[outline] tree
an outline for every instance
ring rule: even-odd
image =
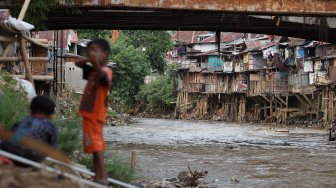
[[[127,43],[132,44],[135,48],[139,48],[144,50],[150,62],[152,70],[156,70],[160,73],[164,73],[164,72],[166,68],[165,53],[173,48],[173,42],[171,39],[171,35],[166,31],[124,31],[122,32],[126,35],[128,40]]]
[[[34,25],[36,30],[43,29],[47,28],[44,22],[45,20],[46,22],[48,12],[54,9],[62,2],[62,4],[67,5],[73,4],[76,0],[66,0],[62,1],[58,0],[32,0],[30,3],[24,18],[24,21],[28,22]],[[11,16],[16,17],[18,17],[19,14],[23,4],[25,0],[1,0],[0,5],[0,7],[7,8],[11,11]],[[74,9],[69,10],[74,14],[79,14],[81,13],[78,9]]]
[[[110,30],[102,30],[86,29],[81,29],[83,30],[78,30],[78,37],[82,39],[90,39],[92,40],[98,38],[103,38],[107,40],[107,41],[111,41],[111,39],[112,31]]]
[[[141,85],[144,83],[145,76],[149,74],[150,69],[150,65],[148,60],[146,56],[141,49],[135,47],[127,42],[127,37],[121,32],[116,42],[112,47],[112,51],[111,60],[117,64],[113,74],[113,81],[112,96],[120,105],[125,108],[132,107],[135,101],[135,97],[137,94]]]
[[[140,105],[140,108],[145,109],[143,110],[148,111],[156,113],[167,113],[171,112],[174,108],[175,106],[173,102],[177,99],[176,98],[174,94],[175,85],[176,81],[176,71],[174,67],[169,65],[164,75],[159,75],[159,77],[155,80],[141,86],[140,90],[137,96],[137,99]]]

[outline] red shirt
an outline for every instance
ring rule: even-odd
[[[96,72],[92,71],[94,69],[88,65],[83,67],[84,79],[86,79],[86,73],[87,75],[88,82],[84,90],[84,94],[83,94],[81,102],[79,111],[79,115],[83,117],[94,119],[101,121],[105,121],[106,119],[108,108],[108,91],[111,86],[112,74],[112,70],[106,66],[102,68],[103,74],[103,78],[98,78]]]

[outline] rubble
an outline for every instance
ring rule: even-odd
[[[127,126],[131,124],[132,122],[133,124],[132,116],[131,116],[128,114],[123,114],[125,113],[111,115],[111,113],[109,113],[106,119],[106,125],[115,126]]]
[[[85,188],[90,187],[74,181],[64,177],[65,176],[55,174],[47,171],[32,168],[28,168],[12,167],[8,165],[0,165],[0,187],[11,187],[16,188],[14,187],[40,188],[44,187],[55,188],[62,188],[66,187],[77,188]]]
[[[165,180],[161,181],[140,182],[139,182],[137,186],[145,188],[173,188],[178,187],[176,188],[193,187],[199,187],[206,188],[208,187],[205,182],[201,182],[202,178],[208,174],[208,172],[203,170],[199,171],[196,171],[196,169],[193,173],[188,165],[188,171],[182,171],[178,174],[177,178],[169,178]]]

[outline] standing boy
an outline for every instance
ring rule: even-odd
[[[103,137],[103,128],[108,109],[108,92],[111,86],[112,72],[107,66],[108,58],[110,54],[110,48],[108,42],[103,39],[97,39],[88,43],[87,48],[87,58],[77,62],[75,65],[83,69],[83,79],[89,80],[88,81],[84,91],[79,109],[79,115],[82,116],[83,135],[84,153],[93,153],[93,166],[96,174],[94,180],[99,183],[103,184],[107,184],[107,177],[104,165],[104,151],[106,147]],[[90,65],[86,63],[90,61]]]

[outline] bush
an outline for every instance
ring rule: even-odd
[[[175,98],[174,92],[175,84],[175,72],[172,66],[172,68],[168,69],[165,75],[161,75],[155,80],[150,82],[150,83],[142,85],[139,92],[137,96],[137,99],[142,107],[146,109],[144,110],[148,112],[161,113],[165,113],[173,111],[175,106],[174,104]]]
[[[80,100],[78,95],[72,92],[63,94],[66,97],[58,98],[57,102],[55,118],[55,122],[57,127],[58,132],[59,148],[69,156],[73,156],[77,152],[82,151],[82,136],[81,118],[76,114],[79,106]]]
[[[109,157],[109,160],[106,160],[105,163],[106,169],[108,176],[121,181],[128,182],[128,183],[131,182],[134,177],[135,172],[134,171],[131,167],[130,164],[122,159],[118,158],[115,154],[106,154],[113,157]]]
[[[59,149],[68,155],[74,162],[82,164],[92,169],[92,159],[91,155],[84,155],[82,151],[82,137],[81,118],[76,115],[77,109],[78,109],[80,96],[74,93],[68,93],[63,97],[58,99],[57,102],[55,117],[54,121],[56,125],[58,132]],[[21,90],[14,89],[16,82],[8,73],[0,73],[0,127],[2,128],[9,129],[17,122],[28,115],[29,101]],[[134,172],[130,167],[131,166],[120,159],[115,158],[115,160],[106,160],[106,168],[109,176],[119,180],[128,182],[132,180]]]
[[[4,73],[3,71],[0,75],[0,125],[2,128],[9,129],[18,121],[24,117],[28,115],[29,103],[28,99],[26,98],[24,93],[22,90],[14,88],[16,84],[16,80],[15,80],[11,77],[9,73]]]

